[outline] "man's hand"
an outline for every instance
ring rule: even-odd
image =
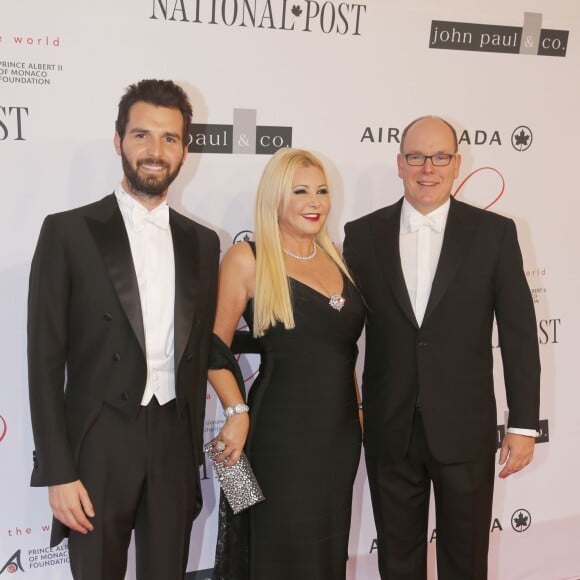
[[[49,498],[49,502],[54,515],[59,521],[71,529],[80,533],[85,534],[94,529],[93,525],[86,516],[93,518],[95,513],[87,491],[80,480],[72,482],[48,487]]]
[[[505,478],[519,471],[528,465],[532,460],[534,451],[535,437],[517,434],[507,432],[504,438],[500,452],[499,461],[500,466],[506,464],[499,474],[499,478]]]

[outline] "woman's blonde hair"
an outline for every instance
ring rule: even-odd
[[[292,186],[295,172],[298,168],[313,167],[320,169],[328,185],[328,177],[321,160],[308,151],[294,148],[283,148],[276,152],[265,167],[257,191],[255,210],[256,268],[254,299],[254,336],[262,336],[268,328],[280,322],[287,329],[293,329],[295,325],[290,293],[290,288],[285,267],[278,220],[280,211],[285,209],[293,193]],[[330,240],[325,223],[315,238],[315,242],[324,253],[333,260],[344,274],[350,279],[348,271],[338,252]]]

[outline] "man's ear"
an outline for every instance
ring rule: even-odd
[[[461,165],[461,156],[458,152],[455,157],[455,178],[457,178],[459,174]]]
[[[117,131],[116,133],[115,131],[114,140],[114,146],[116,151],[118,155],[121,155],[121,138]]]
[[[401,179],[403,177],[403,173],[404,159],[403,155],[400,153],[398,154],[397,155],[397,161],[398,175]]]

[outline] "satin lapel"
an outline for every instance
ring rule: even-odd
[[[114,195],[105,198],[102,203],[103,211],[102,219],[87,217],[85,219],[108,270],[110,278],[119,299],[144,354],[145,352],[145,337],[142,313],[137,279],[134,266],[129,241],[123,219]]]
[[[373,240],[376,245],[375,250],[378,257],[377,264],[383,264],[387,282],[391,287],[394,297],[405,314],[414,325],[418,327],[404,278],[401,263],[399,245],[400,220],[402,201],[391,207],[389,212],[376,221],[376,230],[373,236]]]
[[[196,305],[196,295],[198,288],[200,274],[199,269],[200,265],[199,244],[195,230],[184,218],[170,209],[170,224],[173,240],[175,267],[174,347],[176,373],[192,330]]]
[[[443,297],[464,258],[469,246],[469,241],[472,237],[477,225],[462,209],[460,203],[451,198],[451,203],[447,220],[441,252],[424,318],[425,321],[433,312]]]

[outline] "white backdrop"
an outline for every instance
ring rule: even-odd
[[[171,78],[184,86],[193,101],[195,124],[234,126],[224,143],[224,127],[206,127],[206,149],[191,154],[171,193],[172,206],[217,230],[225,251],[239,232],[252,229],[252,205],[257,182],[268,157],[257,152],[250,138],[256,124],[261,146],[275,142],[313,149],[328,163],[333,193],[332,237],[341,244],[343,223],[396,200],[402,192],[395,165],[399,131],[415,116],[432,113],[447,117],[458,127],[463,164],[456,197],[514,218],[517,224],[528,280],[535,297],[543,368],[541,416],[544,428],[533,464],[522,473],[497,483],[491,532],[490,579],[561,580],[580,577],[579,423],[576,414],[580,399],[575,331],[580,327],[577,217],[580,213],[576,143],[580,128],[577,104],[580,92],[579,3],[567,0],[470,3],[453,0],[403,2],[398,0],[103,0],[0,1],[0,167],[3,199],[0,230],[2,387],[0,391],[0,577],[10,574],[50,580],[69,578],[66,548],[48,550],[50,516],[45,490],[28,488],[32,445],[27,396],[25,318],[28,268],[43,216],[89,202],[111,192],[122,176],[112,142],[118,100],[127,84],[143,78]],[[363,466],[356,482],[348,580],[377,579],[375,533]],[[216,485],[210,472],[204,480],[205,509],[194,525],[189,564],[192,578],[210,578],[216,529]],[[222,421],[212,390],[208,391],[206,438],[211,438]],[[497,362],[498,430],[506,422],[501,363]],[[435,579],[433,538],[429,552],[430,574]],[[249,377],[257,361],[242,361]]]

